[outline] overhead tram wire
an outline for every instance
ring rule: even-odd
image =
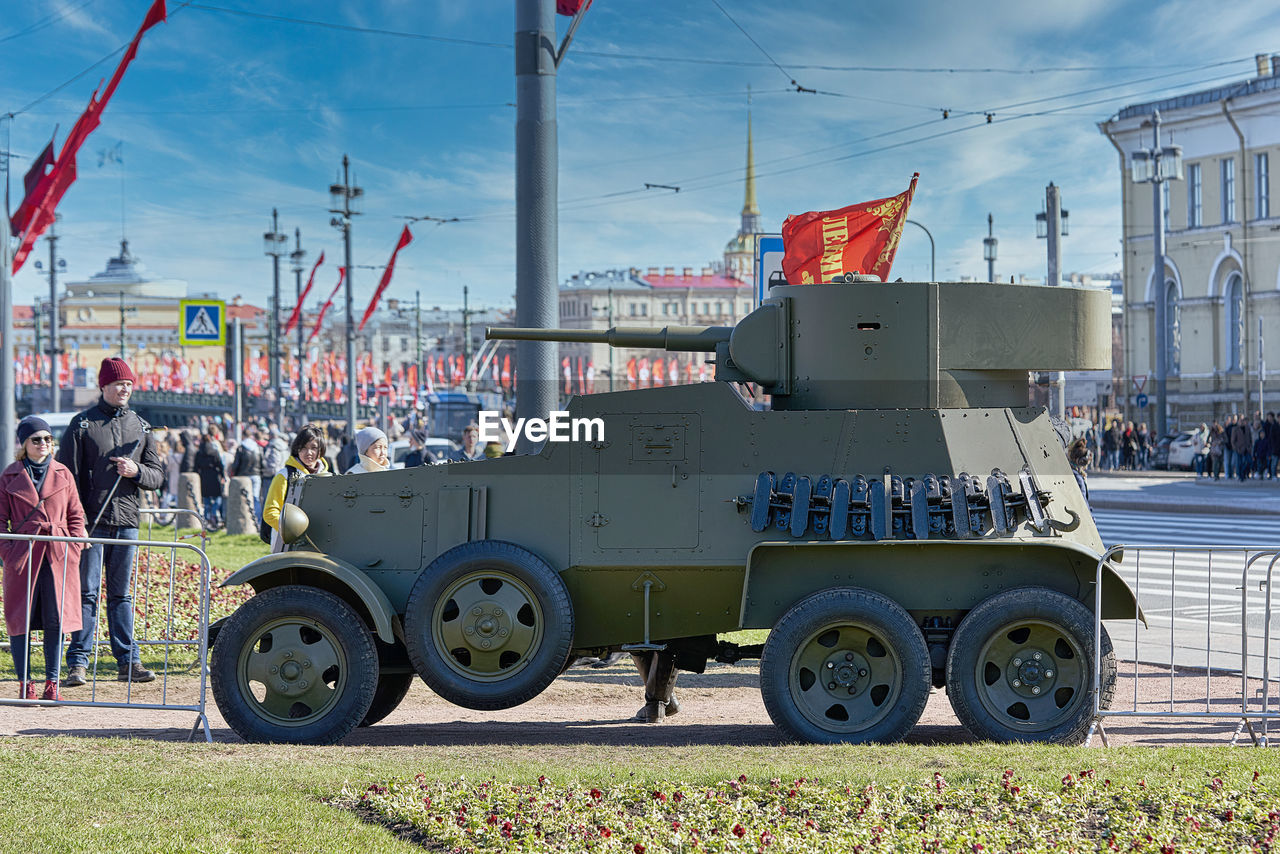
[[[38,97],[21,109],[3,114],[12,118],[27,112],[33,107],[43,102],[71,84],[77,81],[99,66],[117,56],[127,49],[130,42],[125,42],[117,48],[99,59],[72,77]],[[167,19],[170,20],[184,9],[190,7],[190,0],[186,1],[167,13]]]
[[[1126,94],[1034,112],[998,117],[992,122],[982,121],[880,146],[814,162],[772,171],[757,172],[757,179],[777,176],[873,155],[962,133],[992,125],[1058,114],[1085,107],[1141,97],[1164,91],[1163,87],[1159,89]],[[595,196],[561,201],[558,210],[569,213],[614,204],[622,204],[654,198],[654,193],[644,188],[632,188]],[[701,184],[695,183],[724,175],[737,174],[738,169],[731,169],[668,182],[681,187],[680,195],[741,183],[744,179],[740,177],[730,180]],[[504,210],[458,217],[459,222],[494,221],[514,218],[514,212],[508,208]],[[863,142],[950,120],[935,119],[930,121],[882,132],[858,141]],[[806,156],[840,146],[828,146],[821,149],[766,162],[776,162]],[[1199,81],[1200,86],[1237,78],[1233,75]],[[670,198],[677,195],[672,193],[661,193],[659,197]]]
[[[80,11],[96,0],[83,0],[79,6],[64,8],[49,14],[37,21],[20,30],[5,36],[0,36],[0,43],[4,43],[42,30]]]
[[[1181,68],[1175,64],[1131,65],[1050,66],[1034,68],[992,67],[958,67],[789,64],[789,68],[796,70],[863,73],[982,74],[1030,75],[1051,73],[1106,72]],[[188,2],[185,6],[192,9],[270,21],[371,35],[430,41],[468,46],[512,50],[512,44],[432,35],[418,32],[367,27],[224,7],[203,3]],[[668,56],[580,49],[576,47],[569,56],[590,56],[596,58],[665,63],[678,63],[743,67],[779,67],[772,59],[767,62],[745,60]],[[1251,55],[1224,61],[1219,64],[1253,63]]]
[[[773,171],[757,172],[757,179],[777,176],[881,153],[989,126],[1056,114],[1069,110],[1139,97],[1147,93],[1133,93],[1040,111],[1000,117],[991,122],[983,121],[881,146],[815,162]],[[562,209],[570,212],[587,209],[613,203],[623,203],[640,200],[644,191],[640,190],[616,192],[599,200],[583,199],[584,204],[563,203]],[[744,180],[740,177],[732,180],[697,185],[696,182],[726,174],[733,174],[738,170],[726,170],[672,182],[682,187],[681,195],[740,183]],[[636,198],[613,201],[614,197],[630,194]],[[1207,83],[1217,82],[1221,79],[1235,79],[1235,74],[1225,78],[1217,78],[1202,82]],[[941,119],[924,124],[937,124]]]

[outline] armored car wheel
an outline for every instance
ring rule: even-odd
[[[561,672],[572,645],[574,626],[572,604],[566,587],[559,574],[533,553],[508,542],[488,540],[463,544],[448,551],[432,562],[417,580],[408,599],[405,618],[406,644],[412,664],[427,684],[444,699],[469,709],[490,710],[508,708],[526,702],[544,690]]]
[[[246,741],[306,744],[332,744],[342,739],[367,715],[378,683],[378,659],[372,635],[358,614],[338,596],[307,586],[282,586],[261,592],[240,607],[221,628],[211,657],[211,680],[215,701],[226,722]]]
[[[1082,744],[1091,721],[1094,677],[1094,615],[1076,599],[1047,588],[1030,587],[1004,591],[983,601],[962,620],[952,640],[946,667],[946,686],[951,705],[962,724],[977,737],[995,741],[1039,741],[1066,744]],[[1102,707],[1108,706],[1115,689],[1116,665],[1110,639],[1104,627],[1100,635]]]
[[[411,673],[383,673],[378,676],[376,689],[370,708],[358,726],[367,727],[376,724],[392,713],[404,699],[411,687],[415,674]]]
[[[905,736],[920,718],[929,694],[931,678],[929,655],[921,632],[904,608],[884,595],[864,589],[838,588],[817,592],[792,607],[772,629],[765,644],[760,664],[763,701],[773,722],[789,736],[802,741],[829,743],[895,742]]]

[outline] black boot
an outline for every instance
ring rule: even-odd
[[[645,681],[645,706],[637,712],[636,719],[649,723],[658,722],[678,712],[680,706],[673,695],[676,678],[675,659],[670,653],[656,652],[643,656],[633,655],[637,667]]]

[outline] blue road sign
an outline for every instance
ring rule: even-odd
[[[781,272],[784,252],[783,240],[781,234],[756,234],[755,282],[756,298],[756,305],[760,304],[767,294],[768,280],[771,272]]]
[[[1144,394],[1138,394],[1136,398],[1136,404],[1138,408],[1144,408],[1148,406],[1149,400],[1148,395]]]
[[[179,338],[181,346],[225,346],[226,312],[225,303],[219,300],[194,299],[180,301],[180,315]]]

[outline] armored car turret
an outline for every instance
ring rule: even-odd
[[[1094,633],[1095,567],[1104,547],[1047,413],[1027,405],[1027,371],[1102,369],[1110,366],[1110,294],[1101,290],[973,283],[848,282],[772,287],[765,301],[734,327],[615,328],[606,331],[489,329],[489,338],[590,342],[708,354],[717,381],[577,396],[567,404],[568,417],[601,424],[604,434],[546,443],[536,453],[407,470],[304,480],[284,525],[290,550],[253,562],[226,582],[252,584],[258,593],[221,628],[214,650],[214,691],[224,717],[247,739],[330,742],[394,709],[416,673],[446,700],[477,710],[516,706],[541,692],[575,655],[662,650],[686,670],[759,655],[763,697],[771,718],[790,737],[814,741],[890,741],[903,737],[919,719],[931,685],[945,687],[961,723],[983,739],[1079,742],[1089,727],[1097,656],[1104,701],[1113,688],[1114,662],[1106,632]],[[313,646],[334,663],[321,687],[263,678]],[[1134,616],[1135,598],[1109,569],[1103,574],[1102,619]],[[719,636],[741,629],[770,629],[762,648],[735,646]],[[747,389],[769,395],[770,409],[756,408]]]

